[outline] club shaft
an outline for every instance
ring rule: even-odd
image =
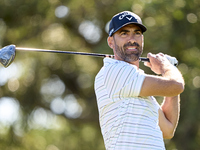
[[[98,57],[105,57],[114,58],[114,55],[106,54],[93,53],[79,52],[67,51],[51,50],[47,49],[43,49],[27,48],[17,47],[14,49],[22,51],[30,51],[39,52],[43,52],[58,53],[72,54],[79,55],[84,55]],[[149,62],[149,59],[148,58],[140,57],[140,59],[139,57],[140,61],[145,62]]]

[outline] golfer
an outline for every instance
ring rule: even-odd
[[[178,69],[168,61],[164,54],[160,53],[156,54],[148,53],[147,56],[151,62],[145,62],[145,66],[150,67],[153,72],[158,75],[153,75],[145,74],[139,67],[139,58],[143,51],[144,39],[143,34],[147,29],[142,23],[141,18],[137,15],[129,11],[125,11],[114,15],[110,22],[109,29],[109,36],[107,40],[109,47],[113,49],[115,59],[108,58],[104,58],[104,64],[95,79],[95,90],[99,112],[99,117],[100,125],[106,149],[109,150],[164,150],[165,147],[163,139],[171,139],[174,135],[178,123],[180,108],[180,98],[179,94],[183,92],[184,88],[184,81],[182,76]],[[153,96],[164,96],[163,101],[160,106]]]

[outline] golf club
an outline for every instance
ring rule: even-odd
[[[107,54],[91,53],[80,52],[64,51],[54,50],[44,49],[28,48],[17,47],[14,45],[9,45],[7,46],[6,46],[1,49],[0,50],[0,62],[4,67],[8,67],[13,61],[15,57],[16,50],[25,51],[43,52],[58,53],[71,54],[80,55],[84,55],[98,57],[105,57],[114,58],[114,55]],[[139,60],[143,62],[149,62],[149,59],[148,58],[140,57]]]

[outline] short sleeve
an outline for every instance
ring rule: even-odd
[[[114,65],[107,70],[105,76],[106,74],[105,80],[107,91],[109,95],[110,98],[115,99],[126,98],[131,97],[135,97],[139,96],[140,92],[145,76],[145,74],[139,71],[136,66],[122,63],[123,64]]]

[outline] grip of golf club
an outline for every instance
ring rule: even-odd
[[[141,57],[139,58],[141,62],[150,62],[149,58]],[[176,63],[172,65],[177,66],[178,66],[178,63]]]
[[[141,57],[138,59],[142,62],[150,62],[149,58]],[[104,57],[114,58],[114,55],[110,55],[104,54]]]
[[[143,62],[150,62],[149,58],[141,57],[138,59]]]

